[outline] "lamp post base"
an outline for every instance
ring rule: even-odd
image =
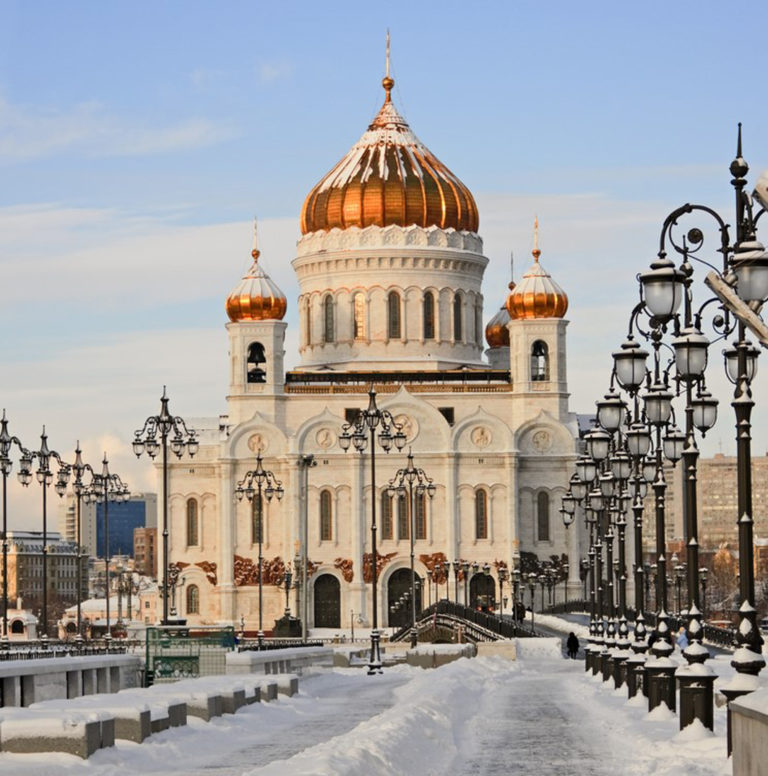
[[[371,630],[371,648],[370,657],[368,665],[368,675],[381,674],[382,672],[382,666],[380,650],[380,632],[376,629]]]

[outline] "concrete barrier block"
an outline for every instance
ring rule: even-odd
[[[222,715],[222,697],[220,694],[208,693],[193,693],[187,702],[187,715],[195,717],[208,721],[214,717]]]
[[[107,714],[101,714],[100,725],[100,748],[108,748],[115,745],[115,731],[116,725],[114,716]]]
[[[151,714],[151,733],[155,734],[169,729],[170,725],[169,718],[167,714]]]
[[[0,726],[0,738],[2,750],[7,752],[26,753],[64,752],[86,759],[100,748],[102,735],[101,721],[97,719],[84,720],[71,717],[52,717],[48,718],[36,716],[32,719],[5,719]]]
[[[285,674],[277,676],[278,693],[290,697],[298,693],[299,685],[299,680],[298,676],[290,674]]]
[[[276,681],[263,681],[260,683],[261,701],[265,702],[269,702],[277,699],[278,691],[278,686]]]
[[[187,724],[187,704],[185,701],[177,700],[171,700],[168,704],[169,723],[171,727],[179,727]]]
[[[221,695],[222,707],[222,712],[233,714],[240,708],[246,705],[245,696],[245,691],[244,687],[238,687],[223,691]]]
[[[115,718],[115,725],[114,736],[118,739],[123,739],[135,742],[140,743],[152,734],[151,722],[151,714],[149,708],[139,709],[126,708],[122,709],[116,709],[113,711]]]

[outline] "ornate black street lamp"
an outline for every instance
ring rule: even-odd
[[[169,559],[169,537],[168,514],[169,509],[168,476],[169,472],[168,457],[169,437],[171,450],[179,460],[186,449],[192,458],[200,447],[195,431],[187,428],[185,421],[179,416],[173,416],[168,409],[169,400],[164,385],[160,414],[147,417],[142,428],[136,431],[132,446],[134,452],[138,458],[146,451],[152,460],[161,452],[163,494],[162,505],[163,567],[163,610],[162,625],[168,625]]]
[[[259,649],[263,649],[263,570],[264,506],[264,496],[269,503],[276,496],[279,502],[283,497],[284,491],[281,482],[277,479],[272,471],[264,469],[260,450],[256,458],[256,466],[254,470],[249,470],[241,481],[237,483],[235,494],[240,502],[245,496],[252,507],[252,512],[255,516],[255,525],[257,533],[258,547],[258,594],[259,624],[257,636]]]
[[[105,452],[102,464],[102,469],[100,473],[92,472],[92,480],[89,486],[82,493],[85,503],[102,503],[104,508],[104,548],[105,582],[106,624],[105,639],[108,645],[111,638],[110,599],[110,560],[111,556],[109,538],[109,502],[126,502],[130,496],[127,486],[117,474],[110,474],[108,460]]]
[[[699,568],[699,575],[702,591],[702,619],[704,623],[706,623],[707,611],[707,606],[706,586],[708,573],[708,569],[705,567]]]
[[[55,460],[59,466],[55,488],[56,493],[61,497],[66,491],[66,487],[70,474],[70,469],[57,452],[48,448],[47,437],[43,426],[40,448],[35,451],[23,450],[20,459],[18,477],[23,486],[28,486],[32,478],[32,466],[35,458],[38,464],[35,474],[38,482],[42,487],[42,513],[43,521],[42,544],[42,639],[44,643],[48,638],[48,578],[47,573],[48,569],[47,558],[48,553],[47,540],[47,491],[53,479],[53,473],[51,469],[51,463]]]
[[[414,565],[415,555],[414,549],[415,541],[415,518],[418,498],[421,505],[425,507],[423,499],[426,493],[431,501],[436,492],[436,488],[431,478],[427,476],[423,469],[414,466],[412,450],[409,450],[406,466],[398,470],[393,478],[389,481],[388,490],[389,495],[405,496],[407,491],[409,502],[410,572],[411,628],[410,640],[412,649],[417,646],[418,636],[416,624],[416,578]],[[458,561],[454,561],[454,571],[457,579],[459,565]]]
[[[503,619],[504,600],[503,593],[503,589],[504,583],[508,578],[508,570],[505,566],[501,566],[498,570],[499,588],[499,595],[501,604],[500,611],[500,618]]]
[[[378,612],[377,589],[378,569],[376,509],[377,496],[376,487],[375,455],[377,444],[387,453],[392,449],[393,443],[397,450],[402,450],[406,443],[406,436],[400,424],[396,423],[391,413],[378,407],[376,401],[376,393],[372,385],[369,391],[369,403],[366,409],[360,410],[352,422],[343,424],[339,440],[341,450],[348,451],[351,443],[361,456],[370,443],[371,485],[371,565],[372,587],[372,618],[371,645],[368,669],[368,675],[381,673],[380,636],[378,629]],[[377,441],[376,428],[380,428]]]
[[[4,650],[8,648],[8,554],[7,525],[7,479],[12,470],[12,462],[10,456],[11,449],[15,445],[22,455],[25,451],[19,439],[9,433],[5,410],[3,409],[2,421],[0,419],[0,472],[2,476],[2,531],[3,595],[2,646]]]

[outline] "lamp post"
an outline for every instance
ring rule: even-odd
[[[534,617],[535,603],[534,599],[535,597],[535,588],[537,577],[536,572],[530,572],[528,576],[531,604],[531,631],[534,636],[535,634],[535,621]]]
[[[445,577],[446,591],[445,601],[450,602],[449,589],[450,574],[451,564],[447,560],[443,562],[442,567],[443,573]]]
[[[469,561],[463,560],[461,566],[464,584],[464,606],[468,607],[469,604],[468,599],[468,582],[470,567],[471,567]]]
[[[428,603],[431,608],[432,602],[432,587],[433,573],[433,569],[428,568],[426,572],[428,580]]]
[[[401,425],[396,423],[391,413],[377,407],[375,390],[371,387],[369,391],[369,403],[366,409],[360,410],[352,422],[344,424],[339,439],[340,448],[346,452],[352,443],[361,456],[370,443],[371,487],[371,544],[372,612],[371,648],[368,669],[368,675],[381,673],[380,636],[378,629],[378,606],[377,595],[378,559],[376,543],[377,528],[376,521],[376,480],[375,473],[376,429],[380,427],[377,444],[387,453],[391,450],[393,443],[397,450],[402,450],[407,442]]]
[[[520,593],[521,573],[519,568],[516,564],[512,574],[513,596],[513,616],[515,620],[521,619],[518,607],[521,606]]]
[[[88,487],[84,479],[86,472],[93,476],[93,470],[91,466],[83,462],[82,455],[78,440],[75,451],[75,460],[72,466],[73,482],[73,492],[75,496],[76,517],[77,575],[77,593],[76,616],[77,631],[76,640],[79,647],[84,639],[81,605],[82,593],[82,574],[81,537],[82,513],[81,515],[83,497]]]
[[[273,472],[264,468],[260,450],[256,458],[256,467],[246,473],[242,480],[237,483],[235,494],[239,501],[246,497],[256,515],[256,523],[258,546],[258,592],[259,626],[257,637],[259,650],[263,649],[263,557],[264,511],[263,496],[270,503],[275,495],[279,502],[285,493],[281,483],[275,476]]]
[[[499,588],[499,595],[501,604],[500,613],[500,618],[503,620],[504,599],[503,594],[503,589],[504,583],[508,578],[508,572],[507,568],[502,566],[498,568]]]
[[[3,590],[2,649],[7,649],[9,645],[8,640],[8,551],[7,528],[7,479],[12,470],[12,462],[10,458],[11,447],[16,446],[22,454],[24,449],[19,439],[9,433],[5,410],[4,408],[0,423],[0,472],[2,476],[2,549],[3,577],[2,582]]]
[[[461,566],[461,561],[457,559],[453,559],[452,566],[454,574],[454,601],[457,605],[459,600],[458,591],[458,581],[459,573]]]
[[[150,415],[145,421],[143,427],[135,432],[132,445],[134,454],[139,457],[146,451],[152,461],[161,452],[163,496],[162,501],[163,571],[163,608],[162,625],[168,625],[168,611],[169,535],[168,516],[169,508],[168,477],[169,473],[168,456],[169,436],[171,450],[179,460],[186,449],[192,458],[199,448],[196,432],[188,428],[185,421],[179,416],[173,416],[168,409],[169,400],[164,386],[159,415]]]
[[[390,496],[403,495],[408,491],[409,503],[410,567],[411,629],[411,647],[415,648],[417,644],[416,611],[416,578],[414,565],[415,559],[415,532],[416,496],[421,500],[426,493],[431,500],[434,496],[436,488],[431,478],[427,476],[423,469],[414,466],[412,450],[409,450],[406,467],[399,469],[389,482],[388,489]],[[454,569],[458,569],[455,561],[454,563]]]
[[[702,591],[702,619],[704,623],[706,623],[707,613],[707,605],[706,586],[708,573],[708,569],[705,567],[699,568],[699,575]]]
[[[284,615],[286,621],[290,619],[290,606],[289,599],[292,582],[292,573],[290,567],[286,565],[283,575],[283,585],[285,592],[285,598],[286,596]]]
[[[474,561],[471,565],[472,575],[472,580],[475,575],[479,573],[480,566],[478,561]],[[475,598],[475,603],[467,599],[467,606],[471,606],[471,608],[476,608],[476,596]],[[470,599],[472,594],[471,585],[471,579],[470,582],[469,587],[469,591]]]
[[[104,508],[104,546],[105,582],[106,625],[105,639],[108,645],[111,639],[110,620],[110,555],[109,532],[109,502],[126,502],[130,495],[127,486],[117,474],[110,473],[107,456],[105,452],[102,463],[102,469],[100,473],[93,472],[92,481],[83,493],[86,503],[102,503]]]
[[[18,477],[22,485],[26,486],[30,483],[32,478],[31,471],[33,460],[37,459],[36,479],[42,488],[42,515],[43,521],[42,554],[42,639],[45,644],[48,638],[48,579],[47,572],[48,568],[47,559],[48,552],[47,541],[47,491],[53,479],[51,464],[54,459],[59,465],[55,490],[60,497],[64,495],[70,474],[70,468],[62,459],[57,452],[48,447],[47,436],[43,426],[40,449],[33,451],[23,450],[20,460]]]

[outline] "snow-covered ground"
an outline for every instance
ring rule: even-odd
[[[302,775],[325,776],[397,776],[411,774],[556,774],[560,776],[638,776],[676,774],[711,776],[730,774],[731,766],[725,755],[725,709],[716,708],[714,735],[697,725],[679,733],[679,719],[662,707],[649,715],[644,697],[628,702],[625,689],[618,692],[583,670],[583,662],[565,660],[542,640],[541,649],[527,648],[516,663],[497,658],[463,659],[431,671],[399,665],[371,678],[362,669],[333,669],[303,677],[299,695],[267,704],[256,704],[207,723],[191,717],[188,726],[164,731],[139,744],[119,740],[115,747],[98,751],[87,761],[64,755],[0,755],[0,774],[23,776],[168,774],[190,776]],[[726,658],[710,661],[717,674],[732,674]]]

